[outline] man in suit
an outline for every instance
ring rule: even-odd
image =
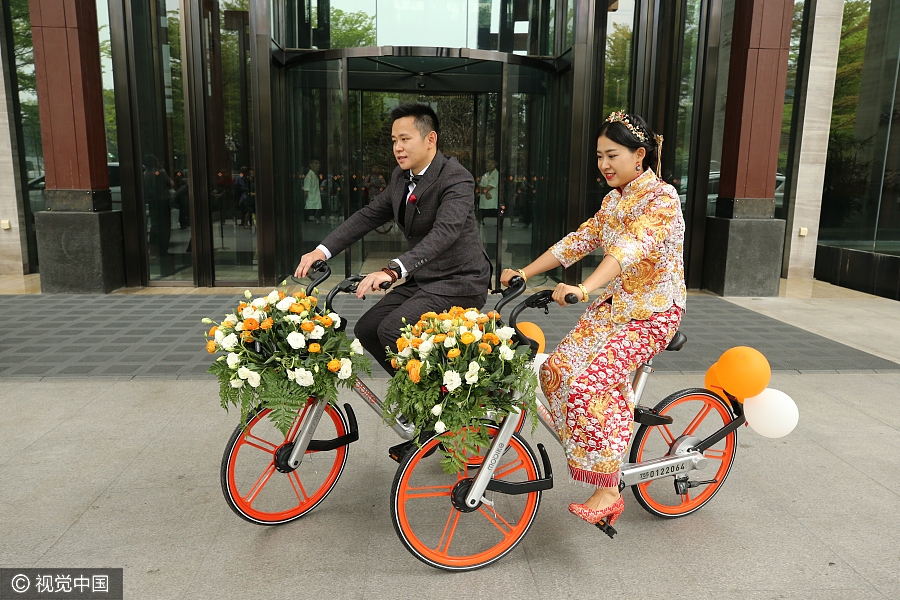
[[[386,357],[385,346],[394,348],[403,319],[414,322],[426,311],[442,312],[453,306],[481,308],[486,300],[492,268],[481,242],[477,226],[473,176],[455,159],[448,159],[437,148],[439,121],[433,110],[425,104],[402,104],[391,111],[393,152],[398,163],[385,190],[329,234],[316,249],[302,257],[294,275],[303,277],[315,261],[328,259],[344,250],[369,232],[392,219],[398,223],[408,243],[408,250],[388,263],[382,270],[368,274],[358,285],[357,297],[379,290],[382,283],[406,279],[359,319],[354,334],[390,375],[394,371]]]

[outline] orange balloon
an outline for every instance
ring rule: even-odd
[[[516,324],[521,333],[538,343],[538,353],[543,353],[545,348],[545,337],[543,332],[539,326],[531,322],[522,322]]]
[[[713,392],[724,400],[728,400],[718,379],[717,370],[717,363],[714,363],[706,372],[704,380],[704,388]]]
[[[744,346],[739,346],[730,349],[723,353],[717,362],[716,375],[723,388],[732,395],[739,398],[749,398],[757,395],[767,388],[771,377],[771,369],[767,360],[761,352],[752,348]]]

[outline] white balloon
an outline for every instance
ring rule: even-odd
[[[752,429],[763,436],[771,438],[779,438],[788,435],[797,425],[799,418],[799,411],[794,401],[785,393],[771,388],[767,388],[757,396],[745,399],[743,404],[747,422]]]

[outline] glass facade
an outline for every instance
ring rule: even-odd
[[[819,244],[900,256],[900,121],[900,104],[897,97],[898,70],[900,66],[900,6],[888,0],[847,0],[844,4],[843,20],[820,219]]]
[[[692,184],[688,175],[697,146],[716,131],[702,131],[697,119],[699,93],[708,84],[702,59],[707,42],[704,15],[722,8],[722,46],[718,55],[720,98],[716,112],[724,111],[728,24],[734,0],[684,0],[680,2],[557,0],[449,0],[442,3],[398,0],[202,0],[102,0],[98,3],[111,187],[124,224],[126,265],[130,285],[251,285],[270,282],[289,271],[336,226],[374,197],[386,184],[395,165],[390,146],[389,109],[404,101],[432,104],[444,123],[439,149],[456,158],[474,175],[480,234],[496,270],[529,262],[574,226],[596,212],[608,190],[593,166],[576,169],[569,153],[594,151],[572,147],[572,128],[593,129],[613,109],[642,113],[666,139],[662,176],[677,186],[685,199]],[[332,265],[348,273],[367,272],[405,248],[397,230],[388,224],[359,241]],[[20,82],[29,176],[40,177],[39,128],[35,100],[28,90],[27,53],[22,52]],[[584,278],[600,259],[591,256],[564,276]],[[710,197],[715,198],[717,155],[710,162]],[[603,67],[587,69],[577,63],[587,56]],[[15,8],[27,18],[26,0],[12,0]],[[409,23],[440,23],[439,27],[413,26]],[[563,278],[561,268],[547,276]]]

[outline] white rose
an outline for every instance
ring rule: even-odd
[[[276,304],[276,309],[287,312],[296,301],[296,300],[293,296],[287,296],[281,300]]]
[[[284,319],[291,322],[295,324],[299,324],[303,322],[303,318],[297,315],[293,314],[288,314],[283,316]]]
[[[222,324],[222,327],[234,327],[239,321],[238,317],[234,314],[227,314]]]
[[[240,363],[240,358],[237,354],[232,352],[227,355],[226,360],[228,366],[232,369],[236,369]]]
[[[287,369],[286,372],[287,377],[290,381],[294,381],[295,379],[295,374],[293,370],[291,369]]]
[[[476,342],[481,340],[483,336],[483,332],[478,328],[476,327],[472,329],[471,333],[475,336],[475,340]]]
[[[251,371],[247,379],[248,383],[254,388],[259,387],[261,380],[260,374],[254,371]]]
[[[443,344],[445,348],[450,348],[456,345],[456,339],[453,337],[448,336],[444,341]]]
[[[441,326],[442,329],[445,333],[450,331],[452,329],[453,325],[453,321],[449,319],[442,321]]]
[[[288,334],[287,339],[288,344],[294,349],[304,348],[306,344],[305,339],[302,333],[294,331]]]
[[[509,361],[513,359],[515,355],[515,351],[508,346],[504,344],[499,347],[499,353],[501,360]]]
[[[467,384],[471,385],[478,382],[478,371],[468,371],[465,375],[465,379]]]
[[[461,335],[469,331],[468,327],[464,326],[460,326],[457,331],[457,335]]]
[[[354,339],[350,345],[351,351],[356,354],[363,354],[364,350],[361,343],[358,339]]]
[[[418,349],[420,356],[424,356],[429,354],[434,347],[434,343],[430,340],[426,340],[421,343]]]
[[[479,318],[480,314],[478,312],[474,311],[468,311],[464,313],[465,318],[471,321],[475,321]]]
[[[241,379],[233,379],[230,381],[231,387],[238,389],[237,388],[243,387],[244,383],[245,382]]]
[[[216,342],[220,345],[225,336],[225,334],[219,329],[217,329],[214,335],[214,338]]]
[[[496,335],[503,341],[508,341],[515,333],[515,329],[509,326],[505,326],[496,330]]]
[[[349,358],[340,358],[341,367],[338,373],[338,378],[341,380],[345,380],[349,378],[352,374],[352,364]]]
[[[436,434],[440,434],[444,433],[447,429],[446,424],[441,421],[440,420],[436,422],[434,426],[434,430]]]
[[[252,373],[252,372],[249,368],[245,367],[240,367],[237,372],[240,378],[245,380],[249,378],[250,373]]]
[[[239,322],[234,326],[235,331],[242,331],[244,327],[243,324],[243,322]]]
[[[335,328],[339,328],[341,323],[341,317],[336,313],[332,312],[327,315],[333,320],[333,325]]]
[[[468,366],[467,372],[475,372],[477,373],[480,369],[480,364],[476,361],[471,361]]]
[[[227,350],[231,350],[238,345],[238,337],[233,333],[224,337],[220,343],[223,349]]]
[[[409,346],[408,346],[398,353],[398,355],[404,358],[408,358],[411,354],[413,349]]]
[[[314,385],[313,373],[308,370],[303,368],[296,368],[295,371],[295,380],[298,385],[302,387],[306,387]]]
[[[324,335],[325,331],[323,327],[317,324],[309,335],[309,339],[316,340],[322,339]]]
[[[259,309],[265,308],[269,303],[266,298],[257,298],[252,301],[251,305]]]
[[[276,304],[280,300],[278,291],[274,290],[273,291],[269,293],[266,299],[268,304]]]
[[[244,319],[251,318],[255,318],[256,311],[253,306],[246,306],[241,312],[241,317]]]
[[[453,392],[453,391],[461,386],[461,378],[458,372],[450,370],[444,373],[443,382],[449,392]]]
[[[435,416],[440,416],[440,415],[442,411],[442,404],[437,404],[431,409],[431,413]]]

